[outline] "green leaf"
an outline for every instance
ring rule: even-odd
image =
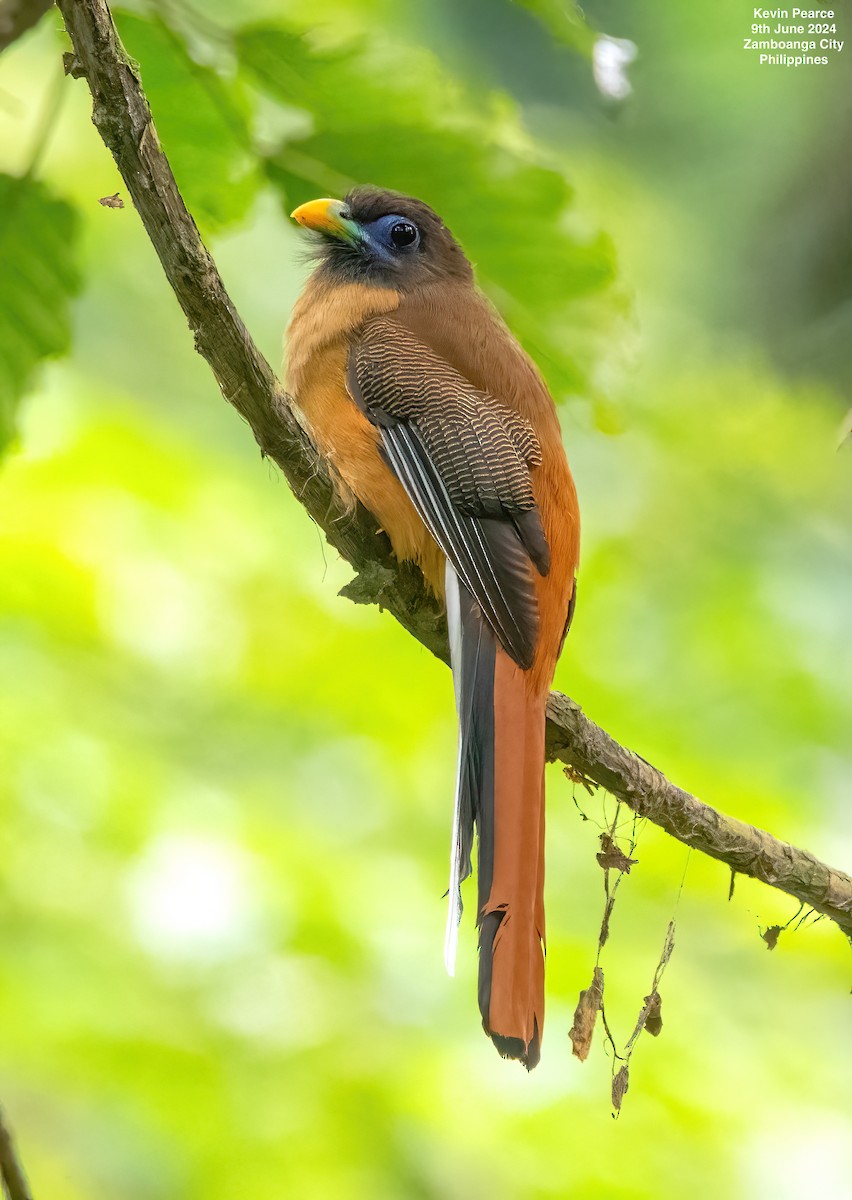
[[[0,452],[13,436],[15,415],[19,401],[33,381],[35,370],[42,360],[68,352],[70,344],[69,302],[80,286],[75,254],[78,225],[75,210],[48,190],[41,182],[0,174],[0,368]]]
[[[514,0],[521,6],[533,14],[556,40],[590,59],[597,34],[588,24],[580,6],[572,0]]]
[[[249,132],[247,107],[237,88],[229,86],[216,71],[193,60],[179,36],[160,21],[153,22],[122,13],[117,18],[121,37],[129,53],[138,61],[158,133],[189,210],[201,226],[214,231],[245,217],[257,191],[258,175]]]

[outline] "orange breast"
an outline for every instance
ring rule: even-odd
[[[328,461],[344,504],[356,498],[372,513],[387,534],[398,559],[416,561],[432,589],[442,597],[444,586],[444,556],[424,525],[397,478],[381,458],[379,433],[355,405],[345,386],[349,334],[373,314],[389,311],[398,304],[398,294],[389,290],[356,285],[335,288],[331,295],[318,294],[311,281],[295,310],[288,331],[288,359],[287,382],[315,444]]]

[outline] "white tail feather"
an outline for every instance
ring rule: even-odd
[[[444,947],[444,959],[446,970],[450,976],[454,976],[459,927],[461,918],[460,865],[461,852],[459,823],[460,819],[462,754],[462,730],[459,722],[459,744],[450,861],[450,876],[448,896],[448,909]],[[453,671],[457,710],[460,716],[461,698],[461,669],[462,653],[461,638],[462,634],[458,577],[449,560],[446,565],[445,583],[451,666]]]

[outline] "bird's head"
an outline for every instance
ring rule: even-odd
[[[318,236],[316,244],[322,270],[345,282],[366,282],[405,291],[436,280],[472,281],[472,269],[461,248],[438,215],[422,201],[388,190],[364,186],[351,190],[343,200],[321,199],[301,205],[291,214],[295,221]]]

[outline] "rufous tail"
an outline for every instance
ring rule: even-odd
[[[529,673],[520,669],[496,642],[478,607],[448,567],[447,597],[451,650],[459,716],[459,767],[451,862],[450,901],[446,948],[447,968],[452,971],[457,927],[461,912],[459,883],[469,875],[474,823],[478,834],[479,1005],[484,1028],[502,1056],[520,1060],[530,1070],[539,1062],[544,1012],[544,742],[546,694],[531,690]]]

